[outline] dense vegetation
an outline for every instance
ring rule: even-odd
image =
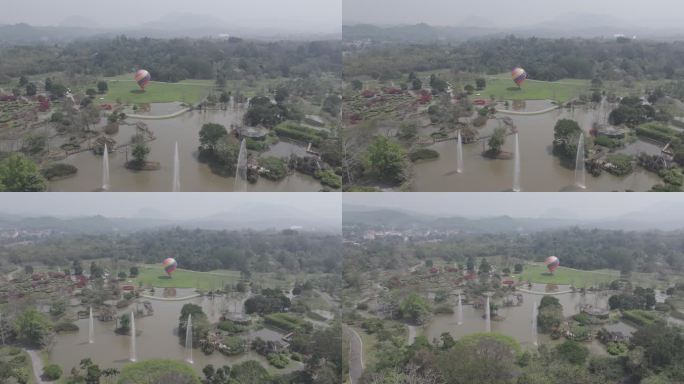
[[[188,230],[178,228],[174,229],[140,232],[125,236],[119,235],[74,235],[56,236],[35,243],[0,250],[2,257],[16,263],[40,262],[49,265],[63,265],[75,260],[86,260],[108,258],[144,263],[157,263],[172,254],[185,269],[204,271],[219,269],[231,269],[246,272],[272,272],[281,270],[291,272],[333,272],[338,269],[341,263],[340,239],[336,236],[305,233],[294,231],[271,232],[237,231]],[[117,245],[112,247],[114,241]]]
[[[176,82],[185,79],[216,79],[218,73],[223,80],[243,80],[258,78],[291,77],[307,77],[313,73],[330,72],[341,73],[341,59],[339,42],[330,41],[312,42],[260,42],[232,39],[227,41],[180,39],[167,40],[146,38],[136,39],[121,36],[110,40],[105,39],[80,41],[61,46],[17,46],[0,50],[3,59],[0,65],[0,78],[17,77],[24,75],[34,75],[64,71],[70,74],[114,76],[130,72],[132,68],[140,67],[149,70],[157,81]]]
[[[438,69],[452,69],[466,72],[495,74],[509,71],[513,66],[520,65],[526,69],[532,79],[553,81],[566,78],[614,80],[673,79],[684,76],[684,42],[668,43],[624,40],[608,41],[581,39],[555,39],[523,38],[509,36],[504,38],[478,39],[451,46],[440,44],[406,45],[391,45],[359,52],[344,58],[345,77],[352,78],[358,76],[369,76],[382,79],[391,79],[412,71],[426,71]]]

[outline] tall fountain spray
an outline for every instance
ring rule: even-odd
[[[491,332],[491,323],[490,298],[488,294],[486,301],[485,310],[486,328],[486,332],[489,333]]]
[[[462,298],[460,293],[459,292],[458,299],[458,318],[457,323],[458,325],[462,325],[463,323],[463,315]]]
[[[110,180],[109,163],[108,148],[106,143],[104,146],[103,154],[102,171],[102,190],[107,191],[110,187]]]
[[[193,358],[193,354],[192,347],[193,349],[192,334],[192,325],[191,314],[188,314],[188,318],[186,326],[186,337],[185,341],[186,345],[186,360],[188,363],[192,364],[194,363]]]
[[[576,158],[575,181],[576,186],[582,189],[586,189],[586,175],[584,159],[585,152],[584,143],[584,135],[582,132],[579,137],[578,147],[577,152]]]
[[[3,346],[4,344],[5,346],[5,341],[4,328],[2,318],[2,313],[0,313],[0,338]]]
[[[236,171],[234,191],[237,192],[247,192],[247,157],[246,140],[242,139],[238,156],[236,167]]]
[[[180,180],[179,157],[179,153],[178,142],[175,143],[174,161],[173,176],[173,180],[172,191],[175,192],[180,192]]]
[[[512,192],[521,192],[520,179],[520,158],[519,137],[517,132],[515,135],[515,143],[514,164],[513,185]]]
[[[94,343],[94,325],[93,312],[92,307],[90,307],[89,316],[89,343],[92,344]]]
[[[129,360],[132,362],[136,362],[137,360],[136,337],[136,330],[135,323],[134,312],[131,312],[131,326],[130,351],[130,355]]]
[[[537,304],[536,300],[533,304],[532,313],[532,319],[531,323],[532,325],[532,329],[533,345],[537,346],[538,345],[537,322]]]
[[[462,140],[461,131],[459,130],[457,138],[457,173],[462,173],[463,171],[463,155]]]

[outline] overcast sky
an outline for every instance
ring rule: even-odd
[[[57,25],[70,16],[81,16],[92,20],[101,25],[110,27],[133,26],[158,19],[166,14],[173,13],[190,13],[208,15],[230,22],[257,27],[263,26],[272,29],[280,27],[294,28],[314,32],[328,32],[341,26],[341,0],[172,0],[124,0],[106,1],[84,0],[0,0],[0,23],[17,23],[22,22],[34,25]]]
[[[382,193],[347,193],[342,197],[345,204],[392,208],[440,216],[484,217],[489,216],[536,217],[543,216],[556,217],[560,214],[568,214],[568,218],[589,220],[598,219],[607,219],[642,210],[657,205],[677,203],[680,208],[684,205],[684,194],[644,193],[554,193]]]
[[[305,214],[310,213],[324,218],[341,220],[341,193],[335,193],[155,193],[87,193],[48,193],[44,194],[26,193],[3,193],[0,200],[0,213],[19,214],[33,216],[83,216],[102,215],[108,217],[136,217],[143,211],[152,210],[162,212],[170,218],[179,219],[191,219],[202,218],[218,213],[229,213],[231,208],[255,203],[259,204],[278,205],[293,207]]]
[[[486,19],[499,27],[509,27],[534,24],[552,19],[562,13],[588,13],[608,15],[642,25],[658,25],[657,21],[672,26],[681,25],[681,16],[684,12],[684,3],[680,0],[660,0],[640,1],[618,0],[548,0],[544,1],[536,0],[497,0],[475,1],[452,0],[343,0],[343,20],[345,24],[361,23],[382,24],[395,24],[423,22],[434,25],[459,25],[463,20],[474,16]]]

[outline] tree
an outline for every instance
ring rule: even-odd
[[[35,96],[37,92],[37,87],[35,83],[28,83],[26,86],[26,95],[29,96]]]
[[[322,110],[328,113],[334,117],[338,116],[340,112],[340,108],[342,104],[342,100],[340,96],[336,95],[330,95],[325,98],[322,106]]]
[[[538,308],[537,323],[542,332],[551,332],[559,327],[563,320],[563,309],[559,300],[552,296],[544,296],[542,299]]]
[[[471,84],[467,84],[464,88],[464,90],[467,92],[465,93],[471,94],[473,93],[475,89]]]
[[[485,258],[482,258],[479,268],[479,272],[482,273],[489,273],[491,270],[491,266],[487,261]]]
[[[406,153],[402,146],[395,142],[383,136],[377,136],[366,150],[364,165],[366,173],[371,177],[379,181],[397,184],[403,182],[406,178],[405,170],[406,162]]]
[[[412,89],[414,90],[418,90],[422,89],[423,85],[421,80],[417,78],[416,78],[412,80]]]
[[[575,162],[579,137],[582,131],[579,125],[576,121],[568,119],[559,119],[554,128],[553,154],[560,157],[563,163],[574,166]]]
[[[468,256],[466,267],[469,272],[473,272],[475,269],[475,260],[472,256]]]
[[[132,151],[132,155],[134,159],[134,162],[140,166],[143,166],[146,162],[147,157],[150,152],[150,148],[143,142],[138,142],[134,147]]]
[[[47,190],[47,183],[34,162],[25,156],[18,154],[11,154],[0,162],[0,185],[2,185],[5,191],[12,192],[41,192]]]
[[[517,275],[518,274],[522,273],[523,269],[523,265],[519,263],[514,265],[514,271]]]
[[[226,129],[223,125],[211,123],[207,123],[209,124],[204,124],[199,133],[200,139],[200,148],[202,149],[215,150],[217,144],[220,138],[226,137],[228,133]]]
[[[137,277],[139,273],[139,268],[136,266],[131,266],[129,270],[129,276],[132,278]]]
[[[268,372],[258,361],[252,360],[234,365],[231,370],[230,375],[235,381],[241,384],[259,384],[268,382],[269,376]]]
[[[578,365],[584,364],[584,363],[589,355],[589,351],[587,347],[576,341],[572,340],[567,340],[555,348],[562,358],[573,364]]]
[[[502,127],[497,127],[494,131],[488,142],[488,153],[494,156],[498,155],[501,151],[501,147],[504,145],[506,136],[506,128]]]
[[[219,98],[219,101],[224,104],[230,102],[230,95],[228,92],[224,91],[225,92],[222,92]]]
[[[35,309],[27,309],[15,319],[15,328],[18,339],[29,346],[41,347],[47,343],[47,339],[50,333],[51,327],[50,321],[43,315]]]
[[[98,91],[96,89],[92,88],[88,88],[85,93],[86,93],[86,95],[92,99],[93,98],[98,94]]]
[[[29,82],[27,78],[24,76],[20,76],[19,82],[19,86],[22,87],[26,86]]]
[[[106,81],[102,80],[97,83],[97,88],[99,93],[102,94],[108,92],[108,84]]]
[[[470,334],[457,341],[451,349],[439,355],[436,364],[446,383],[457,384],[483,383],[494,384],[509,384],[516,374],[515,358],[520,349],[519,345],[513,338],[498,334]]]
[[[357,91],[362,89],[363,88],[363,84],[360,80],[356,79],[352,81],[351,85],[353,90],[357,90]]]
[[[476,81],[476,86],[477,90],[482,90],[486,88],[486,80],[483,78],[477,78]]]
[[[280,87],[276,89],[275,93],[275,97],[274,97],[277,104],[282,104],[286,101],[289,96],[289,90],[285,87]]]
[[[417,124],[415,121],[401,121],[397,135],[401,139],[409,140],[415,137],[418,133]]]
[[[430,311],[428,303],[416,293],[412,293],[400,302],[399,308],[402,318],[403,318],[415,324],[422,324],[425,320]]]

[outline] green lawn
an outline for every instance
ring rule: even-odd
[[[530,281],[534,283],[561,284],[574,284],[577,288],[588,287],[602,283],[608,283],[620,278],[620,272],[611,270],[589,271],[585,271],[564,267],[560,267],[555,271],[553,275],[549,274],[547,268],[542,264],[526,264],[520,277],[525,281]]]
[[[211,91],[213,87],[213,82],[209,80],[187,80],[176,83],[151,82],[147,85],[146,89],[143,93],[133,79],[132,81],[132,75],[127,77],[121,76],[106,79],[110,90],[103,97],[105,102],[113,103],[119,100],[126,104],[149,103],[182,102],[195,104],[204,99]]]
[[[497,100],[501,99],[508,100],[552,100],[565,102],[584,93],[589,93],[590,82],[586,80],[570,79],[565,79],[554,82],[540,81],[529,79],[519,89],[510,78],[510,74],[502,74],[495,76],[486,76],[487,84],[484,90],[474,92],[480,93],[482,98],[488,99],[493,95]]]
[[[172,277],[168,278],[161,265],[143,265],[139,267],[139,275],[133,281],[137,285],[141,282],[146,286],[150,285],[155,287],[162,288],[172,287],[177,288],[193,288],[205,290],[221,289],[227,284],[236,284],[240,279],[240,272],[232,270],[218,270],[207,272],[201,272],[182,269],[178,269],[172,273]],[[285,288],[291,288],[294,283],[297,279],[304,280],[308,277],[313,277],[317,276],[313,274],[307,275],[303,274],[297,275],[278,275],[274,273],[253,273],[249,280],[252,282],[264,287]]]
[[[139,266],[139,275],[134,280],[137,285],[140,281],[146,286],[150,285],[156,287],[164,288],[168,287],[181,288],[194,288],[206,290],[217,289],[223,288],[227,284],[234,284],[238,282],[241,274],[237,271],[200,272],[182,269],[178,269],[172,273],[172,277],[168,278],[162,267],[149,265],[149,266]]]

